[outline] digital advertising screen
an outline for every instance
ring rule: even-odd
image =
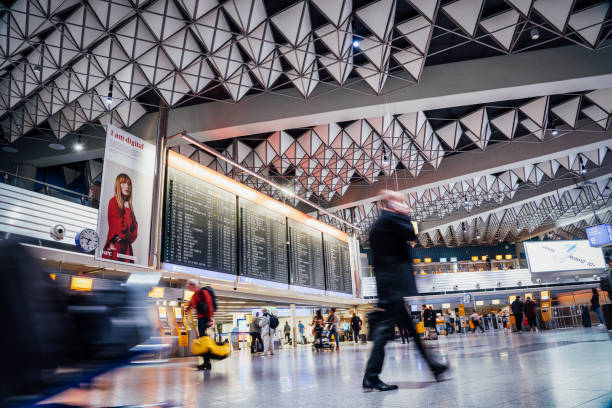
[[[595,248],[590,246],[588,240],[577,240],[573,241],[534,241],[524,242],[524,246],[530,270],[533,273],[573,271],[582,271],[601,270],[605,268],[605,263],[603,253],[601,248]]]

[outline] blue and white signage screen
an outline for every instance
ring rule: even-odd
[[[600,270],[605,268],[605,263],[603,253],[600,248],[592,248],[587,240],[577,240],[575,241],[544,241],[536,242],[534,241],[524,242],[524,245],[531,273],[547,272],[593,270]]]
[[[612,225],[606,224],[601,224],[585,228],[586,235],[591,246],[596,247],[600,247],[610,245],[612,244]]]

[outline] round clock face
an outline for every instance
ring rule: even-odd
[[[90,252],[94,250],[98,247],[99,243],[99,239],[98,235],[96,231],[92,229],[85,229],[79,233],[77,237],[77,245],[81,249],[86,252]]]

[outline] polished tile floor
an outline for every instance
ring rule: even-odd
[[[387,346],[387,356],[382,377],[385,381],[399,385],[399,391],[362,393],[361,380],[371,344],[355,346],[351,343],[342,346],[339,352],[313,353],[309,347],[282,350],[272,357],[253,357],[246,352],[234,352],[226,361],[214,362],[212,373],[197,372],[194,367],[195,359],[174,360],[168,363],[131,366],[119,369],[101,377],[92,389],[68,391],[48,401],[88,406],[137,405],[163,402],[186,407],[222,407],[229,406],[298,408],[331,407],[535,407],[612,407],[612,335],[601,328],[573,329],[538,333],[454,335],[427,342],[432,352],[453,367],[448,381],[435,383],[412,345],[407,346],[397,342]]]

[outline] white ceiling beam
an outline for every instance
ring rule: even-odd
[[[330,93],[322,89],[315,89],[308,101],[300,98],[291,98],[273,93],[246,99],[236,106],[232,115],[227,115],[227,103],[215,102],[178,108],[170,111],[169,126],[169,135],[186,131],[199,141],[208,141],[321,124],[450,107],[526,98],[612,87],[612,48],[589,50],[579,46],[569,46],[425,67],[418,84],[407,88],[405,80],[389,76],[384,91],[391,88],[399,90],[381,95],[354,91],[348,88],[342,88]],[[366,84],[354,84],[355,88],[367,89]]]

